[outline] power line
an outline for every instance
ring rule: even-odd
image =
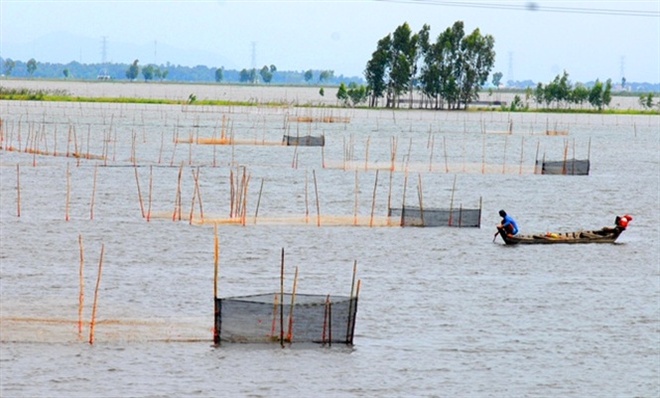
[[[628,16],[635,17],[647,17],[660,18],[660,11],[622,10],[595,8],[564,7],[540,5],[539,3],[531,1],[524,4],[509,4],[496,2],[490,3],[467,2],[434,0],[377,0],[376,1],[407,4],[431,5],[457,7],[479,8],[509,10],[530,11],[546,12],[567,13],[598,15]]]

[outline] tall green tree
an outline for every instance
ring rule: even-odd
[[[304,80],[309,83],[313,78],[313,72],[310,68],[309,70],[305,71],[304,76]]]
[[[142,73],[145,81],[148,81],[153,80],[155,70],[153,65],[150,64],[142,68]]]
[[[223,77],[224,69],[222,66],[221,68],[217,68],[215,72],[215,80],[216,82],[220,82],[223,80],[224,76]]]
[[[273,73],[271,72],[269,67],[264,65],[260,71],[260,73],[262,80],[266,83],[270,83],[272,79],[273,75]]]
[[[481,35],[480,30],[477,28],[469,35],[461,41],[461,49],[462,73],[460,76],[460,88],[461,92],[460,97],[461,102],[466,109],[471,101],[479,99],[479,90],[486,82],[495,61],[494,38],[490,35]]]
[[[378,105],[378,99],[383,97],[388,86],[388,82],[389,70],[391,67],[389,54],[391,46],[391,36],[389,34],[378,41],[376,50],[372,54],[372,58],[368,61],[364,72],[368,88],[371,94],[369,102],[369,106],[374,107]]]
[[[31,78],[37,68],[37,63],[35,59],[33,58],[31,58],[27,63],[26,65],[28,74],[29,74]]]
[[[323,82],[332,79],[334,75],[334,71],[330,70],[323,70],[319,75],[319,82]]]
[[[413,33],[407,22],[396,28],[392,36],[392,42],[390,54],[391,69],[388,90],[388,106],[398,107],[400,97],[405,94],[412,91],[413,80],[416,73],[416,61],[418,57],[418,35]],[[412,106],[412,102],[408,105]]]
[[[590,90],[588,100],[591,105],[595,107],[600,111],[603,107],[603,83],[597,79],[594,85]]]
[[[5,76],[10,76],[16,64],[15,61],[10,58],[7,58],[7,60],[6,58],[3,66]]]
[[[132,80],[134,80],[138,78],[140,68],[139,68],[138,64],[139,60],[137,58],[129,67],[126,71],[126,75],[127,79]]]
[[[492,84],[497,88],[499,88],[503,76],[502,72],[497,72],[493,74],[492,79]]]

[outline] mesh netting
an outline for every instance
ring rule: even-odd
[[[292,294],[273,293],[267,294],[216,299],[216,328],[220,342],[258,343],[275,342],[337,343],[352,344],[357,310],[357,297],[351,298],[344,296],[312,295],[295,294],[293,307],[291,304]]]
[[[289,146],[324,146],[325,142],[324,136],[315,137],[313,136],[293,136],[283,135],[283,141],[284,145]]]
[[[480,227],[481,209],[468,209],[460,208],[450,209],[424,208],[423,210],[419,207],[412,207],[406,206],[402,208],[390,208],[387,214],[395,220],[400,220],[400,225],[405,226],[436,227],[442,226],[457,227]]]
[[[540,166],[541,174],[564,175],[588,175],[590,167],[590,160],[567,159],[566,161],[536,161],[537,170]]]

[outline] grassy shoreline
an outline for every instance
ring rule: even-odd
[[[125,97],[97,97],[75,96],[63,90],[36,90],[21,88],[12,89],[0,87],[0,100],[15,101],[75,102],[94,103],[152,104],[165,105],[212,106],[240,106],[295,107],[308,108],[321,107],[342,109],[347,107],[339,105],[321,104],[293,104],[285,100],[260,102],[255,100],[245,101],[204,99],[198,100],[191,95],[188,100],[155,98]],[[595,109],[551,108],[527,108],[512,110],[507,107],[481,106],[472,106],[465,110],[459,110],[465,112],[500,112],[523,113],[528,112],[549,113],[584,114],[609,115],[650,115],[660,116],[660,110],[650,109],[643,110],[637,109],[617,109],[611,108],[599,110]],[[400,107],[392,110],[404,111],[415,110],[423,110],[434,111],[432,109]],[[370,108],[366,106],[358,106],[357,109],[382,109],[380,108]]]

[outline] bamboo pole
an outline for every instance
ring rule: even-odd
[[[422,223],[422,225],[425,225],[424,218],[423,194],[423,191],[421,174],[418,174],[418,198],[420,206],[420,215]]]
[[[194,213],[195,202],[198,190],[197,189],[197,180],[195,174],[195,170],[191,168],[191,172],[193,176],[193,180],[195,181],[195,186],[193,190],[192,200],[191,205],[189,216],[189,225],[192,225],[193,221]]]
[[[375,208],[376,196],[378,180],[379,171],[377,168],[375,177],[374,188],[372,198],[372,204],[370,222],[369,226],[373,228],[374,214]]]
[[[68,163],[67,162],[66,179],[67,188],[66,190],[66,194],[65,215],[65,221],[69,221],[69,212],[70,192],[71,189],[70,184],[70,168]]]
[[[392,188],[393,176],[393,172],[394,171],[390,170],[389,179],[388,197],[387,199],[388,225],[390,225],[391,217],[391,204]]]
[[[456,185],[457,175],[455,175],[453,184],[452,189],[450,203],[450,212],[448,225],[451,226],[452,226],[453,211],[454,197]]]
[[[537,140],[537,144],[536,151],[534,167],[534,174],[538,174],[537,173],[538,158],[540,146],[540,140]]]
[[[433,170],[433,166],[434,146],[434,141],[435,136],[431,133],[430,134],[430,148],[429,167],[429,172],[432,172]]]
[[[150,166],[149,188],[148,206],[147,217],[147,222],[149,222],[151,217],[152,202],[153,184],[153,166]]]
[[[179,222],[181,219],[181,182],[183,166],[183,162],[182,162],[179,169],[178,178],[177,188],[175,200],[175,208],[173,214],[172,221],[176,221],[178,215]]]
[[[134,163],[134,172],[137,188],[138,198],[142,217],[145,218],[145,213],[143,201],[141,193],[141,189],[140,186],[138,173],[137,168],[137,167]]]
[[[91,201],[90,206],[90,220],[94,220],[94,213],[95,195],[96,189],[97,175],[98,165],[95,165],[94,169],[93,180],[93,185]]]
[[[90,325],[90,331],[89,344],[92,345],[94,341],[94,334],[96,321],[96,317],[98,298],[98,294],[101,280],[102,270],[104,251],[104,243],[101,247],[101,252],[100,256],[98,273],[96,285],[95,290],[93,306],[92,311],[92,315]]]
[[[287,341],[292,344],[293,338],[293,330],[294,316],[295,300],[297,287],[298,273],[298,267],[296,266],[295,270],[293,286],[291,298],[291,305],[289,313],[288,324]]]
[[[328,317],[330,305],[330,296],[329,293],[326,297],[326,299],[324,307],[324,318],[322,332],[322,344],[326,344],[326,338],[328,321]]]
[[[354,192],[355,190],[354,197],[354,220],[353,224],[357,226],[358,212],[358,204],[359,200],[358,196],[359,194],[358,171],[356,167],[355,174],[355,181]]]
[[[354,260],[352,277],[351,288],[349,299],[349,304],[347,328],[346,335],[348,339],[349,334],[350,336],[351,326],[352,311],[353,309],[352,303],[353,296],[355,292],[355,284],[357,269],[357,260]]]
[[[280,309],[279,313],[280,319],[280,343],[282,348],[284,348],[284,320],[283,313],[284,307],[283,309],[284,293],[284,248],[282,248],[281,253],[280,281]]]
[[[401,213],[400,226],[404,227],[405,213],[405,207],[406,195],[408,179],[408,172],[406,169],[404,179],[404,185],[402,201],[402,209]]]
[[[320,228],[321,222],[320,207],[318,191],[317,179],[316,178],[315,170],[313,170],[313,177],[315,189],[316,198],[317,218],[317,226],[319,226]]]
[[[309,214],[308,185],[308,172],[306,169],[305,174],[305,188],[304,192],[305,196],[305,224],[309,223]]]
[[[20,219],[21,213],[21,199],[20,178],[20,166],[18,163],[16,166],[16,171],[17,177],[16,175],[17,183],[17,217],[19,217]]]
[[[84,248],[82,235],[79,235],[79,249],[80,253],[79,274],[79,297],[78,320],[78,332],[79,338],[82,338],[83,321],[82,319],[83,315],[84,301]]]
[[[251,177],[250,175],[245,176],[245,174],[244,175],[244,179],[243,198],[242,211],[241,215],[242,225],[244,226],[246,225],[247,213],[247,207],[248,193],[249,181]],[[245,172],[245,168],[244,171]]]
[[[219,244],[218,227],[217,222],[214,226],[214,298],[218,298],[218,286],[219,264],[220,248]]]
[[[214,283],[213,287],[214,303],[214,321],[213,336],[214,344],[220,344],[221,334],[221,320],[220,315],[221,311],[220,304],[218,298],[218,286],[219,264],[219,244],[218,231],[217,224],[214,224]]]
[[[361,280],[357,280],[357,287],[355,293],[355,306],[352,311],[352,312],[356,312],[357,310],[357,305],[359,294],[361,287]],[[353,319],[352,326],[351,330],[349,344],[353,344],[354,333],[355,329],[356,320],[354,316]]]
[[[260,203],[262,195],[263,187],[264,183],[264,179],[262,178],[259,191],[258,198],[256,206],[255,214],[254,219],[254,224],[258,223],[257,222],[258,213],[260,205]]]

